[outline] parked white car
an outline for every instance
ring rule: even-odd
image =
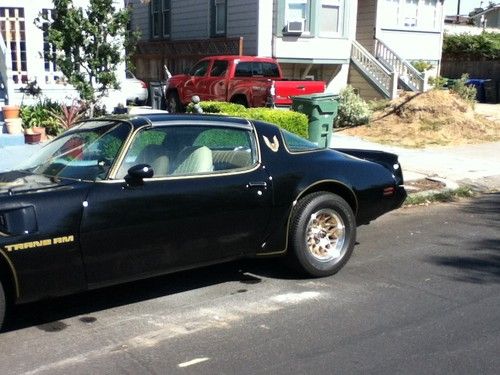
[[[121,92],[125,93],[127,102],[132,102],[138,104],[144,104],[148,98],[148,88],[146,83],[138,79],[134,76],[132,72],[126,70],[126,80],[122,83]]]

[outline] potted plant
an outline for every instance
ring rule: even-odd
[[[41,133],[34,132],[32,128],[28,128],[27,130],[26,128],[24,135],[26,145],[27,144],[36,144],[40,142],[41,140]]]
[[[23,132],[22,119],[17,117],[18,118],[7,118],[5,119],[5,123],[7,130],[8,134],[22,134]]]
[[[17,105],[6,105],[2,107],[2,109],[3,115],[5,120],[19,118],[20,107]]]

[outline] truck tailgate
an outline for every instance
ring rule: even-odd
[[[293,96],[305,95],[319,93],[323,93],[325,90],[325,81],[297,81],[281,80],[279,81],[273,81],[275,92],[274,104],[277,106],[291,106]]]

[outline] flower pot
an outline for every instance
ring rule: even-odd
[[[44,127],[35,127],[37,126],[33,127],[33,132],[35,133],[39,133],[41,134],[41,138],[40,141],[43,142],[47,141],[48,140],[46,132],[46,128]]]
[[[8,134],[23,134],[22,119],[18,118],[11,118],[9,119],[5,119],[5,123],[7,130]]]
[[[7,106],[3,106],[2,109],[3,115],[5,120],[10,119],[19,118],[20,108],[19,106],[15,105],[5,105]]]
[[[28,134],[30,133],[25,133],[24,136],[26,145],[27,144],[36,144],[40,142],[41,138],[41,133],[34,133]]]

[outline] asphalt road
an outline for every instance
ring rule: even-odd
[[[50,301],[22,306],[14,310],[15,319],[7,323],[6,332],[0,334],[0,374],[246,374],[329,374],[333,373],[420,374],[497,374],[500,367],[500,193],[465,202],[399,210],[359,229],[358,244],[352,259],[340,273],[333,277],[321,279],[299,279],[276,262],[262,261],[245,261],[181,273]]]

